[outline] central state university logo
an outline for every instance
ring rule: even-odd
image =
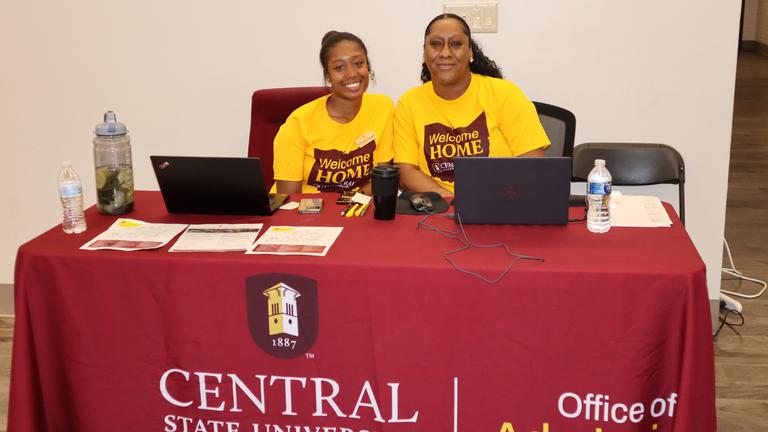
[[[318,317],[317,284],[315,280],[298,275],[271,273],[247,277],[245,283],[248,326],[253,339],[262,350],[274,356],[282,358],[293,358],[305,353],[313,346],[318,334]]]

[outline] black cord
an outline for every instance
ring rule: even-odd
[[[504,243],[490,244],[477,244],[472,242],[465,231],[459,213],[456,214],[456,219],[459,224],[459,231],[452,231],[439,228],[427,223],[426,220],[435,214],[429,212],[417,223],[417,228],[421,228],[435,232],[447,238],[459,241],[461,245],[459,248],[443,252],[443,256],[453,268],[461,272],[480,279],[485,282],[493,284],[499,281],[510,272],[513,266],[520,260],[527,260],[544,261],[544,258],[535,257],[518,254],[514,252]],[[462,268],[452,260],[451,255],[473,248],[503,248],[507,255],[514,257],[514,258],[501,273],[492,279],[486,277],[478,273]]]
[[[744,325],[745,321],[743,314],[739,312],[723,307],[721,307],[720,310],[721,314],[725,310],[725,315],[719,317],[720,324],[717,330],[713,335],[713,339],[716,338],[722,329],[726,325],[737,334],[741,335],[734,327],[739,327]],[[737,323],[733,322],[728,322],[728,317],[732,314],[740,318],[740,322]]]

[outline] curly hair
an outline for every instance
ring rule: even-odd
[[[463,29],[464,34],[469,38],[469,42],[472,53],[473,60],[470,64],[470,71],[477,74],[498,78],[503,78],[502,71],[492,59],[488,58],[477,44],[472,38],[470,29],[464,18],[452,13],[444,13],[432,19],[426,28],[424,36],[426,40],[432,26],[437,21],[445,19],[453,19],[460,23]],[[425,62],[422,63],[421,79],[423,83],[431,81],[431,74]]]

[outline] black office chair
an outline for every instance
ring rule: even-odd
[[[571,157],[573,153],[575,135],[576,119],[573,113],[567,109],[541,102],[533,101],[541,122],[548,136],[551,143],[550,147],[545,151],[545,155],[549,157],[558,157],[562,156]]]
[[[573,162],[572,181],[579,182],[586,182],[590,171],[594,166],[594,159],[604,159],[612,177],[612,184],[616,186],[638,186],[660,184],[678,184],[679,198],[680,219],[685,225],[685,204],[684,195],[685,173],[684,161],[680,153],[671,146],[663,144],[629,143],[585,143],[575,147],[573,154]]]

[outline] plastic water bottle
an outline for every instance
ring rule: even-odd
[[[590,232],[597,233],[604,233],[610,230],[610,198],[612,183],[612,178],[609,172],[605,166],[605,160],[600,159],[596,159],[594,168],[589,173],[587,184],[587,198],[588,202],[587,219],[587,228]]]
[[[81,233],[85,231],[87,227],[83,209],[82,183],[79,177],[73,168],[71,162],[64,161],[58,177],[58,187],[63,209],[63,215],[62,228],[65,233]]]

